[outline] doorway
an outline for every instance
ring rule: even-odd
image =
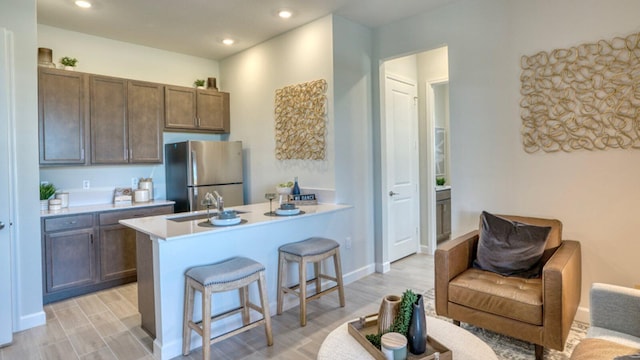
[[[416,184],[417,203],[413,217],[403,218],[405,227],[418,228],[414,231],[419,240],[414,252],[434,253],[437,245],[436,224],[438,218],[436,214],[436,171],[435,126],[434,103],[430,104],[427,98],[429,93],[433,96],[431,85],[441,85],[446,83],[448,92],[448,48],[444,46],[436,49],[384,61],[380,67],[381,91],[381,169],[382,227],[383,261],[382,272],[388,271],[391,262],[396,260],[396,255],[390,250],[399,237],[393,231],[395,219],[387,215],[392,212],[389,194],[395,192],[391,187],[392,183],[389,179],[395,169],[387,164],[391,152],[385,131],[388,127],[388,99],[386,87],[387,75],[401,76],[406,80],[417,84],[418,127],[413,134],[417,134],[417,145],[414,149],[414,155],[417,160]],[[449,169],[448,148],[449,128],[447,120],[446,126],[439,126],[438,133],[445,135],[443,162],[439,163],[440,170],[444,171],[447,185],[451,185]],[[440,104],[445,104],[448,113],[448,96],[444,99],[434,99]]]

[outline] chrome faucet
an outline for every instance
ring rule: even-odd
[[[214,191],[214,193],[216,205],[217,208],[219,213],[222,213],[224,210],[224,204],[223,197],[216,191]]]

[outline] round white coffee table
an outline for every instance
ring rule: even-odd
[[[497,356],[489,346],[473,334],[449,322],[439,319],[431,317],[427,317],[427,334],[432,337],[452,351],[453,356],[453,360],[498,360]],[[374,359],[348,332],[347,322],[334,330],[328,335],[322,344],[317,356],[317,360],[367,360]]]

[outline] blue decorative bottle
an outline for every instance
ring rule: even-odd
[[[300,193],[300,189],[298,183],[298,177],[295,177],[294,181],[294,185],[292,191],[292,195],[299,195]]]

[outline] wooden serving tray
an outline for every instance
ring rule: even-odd
[[[378,314],[372,314],[348,323],[348,332],[377,360],[386,360],[386,358],[382,352],[367,340],[365,336],[371,334],[376,334],[378,330],[377,327]],[[415,355],[407,351],[407,360],[431,360],[435,359],[435,353],[438,352],[440,360],[452,360],[452,352],[447,348],[432,337],[428,335],[427,342],[427,348],[424,354]]]

